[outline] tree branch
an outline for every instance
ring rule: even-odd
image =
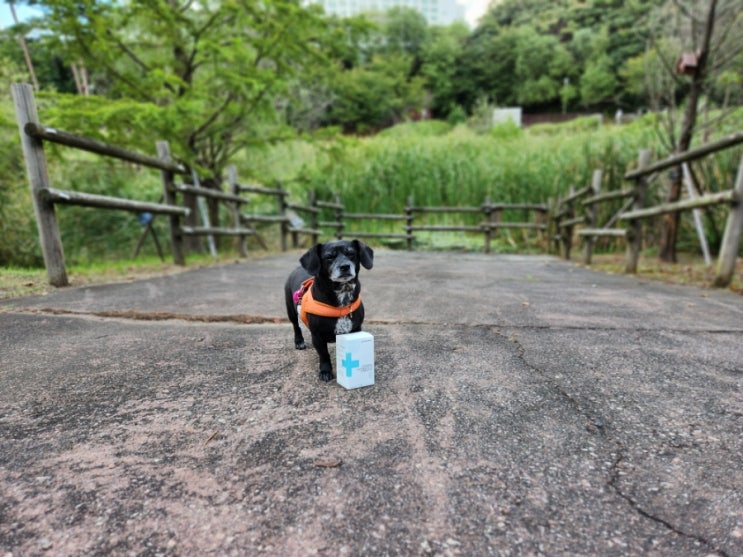
[[[226,109],[235,98],[235,93],[229,92],[224,101],[212,114],[206,121],[189,135],[189,144],[197,141],[199,135],[207,129]]]
[[[134,53],[131,49],[115,36],[113,32],[109,28],[106,31],[107,36],[116,43],[116,44],[125,54],[141,68],[146,72],[151,71],[151,68]]]

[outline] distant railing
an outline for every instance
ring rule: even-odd
[[[725,205],[729,207],[724,234],[713,281],[713,286],[728,286],[732,279],[743,233],[743,155],[740,162],[736,178],[730,189],[701,195],[694,194],[693,188],[689,187],[689,197],[680,201],[647,206],[648,188],[652,177],[662,170],[682,166],[685,178],[689,180],[688,163],[743,143],[743,131],[653,163],[650,162],[650,152],[646,150],[640,152],[637,169],[625,174],[624,179],[634,181],[633,187],[601,193],[601,170],[595,171],[591,185],[577,191],[572,190],[567,197],[557,201],[552,216],[552,220],[557,231],[554,238],[561,247],[563,257],[570,259],[571,246],[575,234],[584,241],[584,263],[590,263],[595,239],[602,236],[626,239],[625,272],[636,273],[643,237],[641,220],[671,213],[689,211],[708,206]],[[614,202],[618,200],[625,202],[604,224],[599,224],[597,206],[602,203]],[[623,221],[626,227],[617,226]]]
[[[303,219],[298,219],[298,226],[288,228],[293,236],[293,246],[298,246],[298,237],[302,234],[312,236],[313,242],[324,233],[323,229],[331,229],[328,234],[339,239],[346,237],[382,239],[404,241],[408,250],[413,250],[420,232],[438,233],[443,232],[456,232],[483,235],[485,253],[491,252],[491,241],[501,229],[512,229],[535,230],[541,236],[546,230],[548,209],[546,205],[534,204],[512,204],[492,203],[487,198],[481,206],[438,207],[414,205],[412,198],[408,198],[403,214],[355,213],[347,213],[340,197],[336,196],[334,201],[330,202],[316,200],[314,192],[308,192],[308,205],[286,204],[290,210],[303,212],[309,215],[310,221],[309,227],[305,227]],[[458,222],[465,217],[479,214],[483,216],[478,224],[432,224],[421,221],[432,216],[453,215]],[[534,222],[505,222],[502,217],[503,211],[527,211],[534,214]],[[401,222],[401,232],[369,232],[368,229],[380,228],[383,222]],[[330,211],[332,220],[319,220],[319,215],[324,211]],[[358,230],[358,223],[365,223],[367,230]]]

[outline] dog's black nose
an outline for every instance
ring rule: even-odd
[[[351,268],[350,264],[343,264],[342,266],[341,264],[339,268],[342,274],[347,274],[350,272]]]

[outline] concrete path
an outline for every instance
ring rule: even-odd
[[[374,270],[361,272],[368,331],[375,336],[376,385],[351,391],[318,381],[316,353],[294,350],[291,329],[284,316],[282,285],[299,252],[129,283],[58,290],[46,296],[0,302],[0,555],[537,555],[743,555],[743,297],[732,293],[660,284],[598,273],[553,258],[377,251]]]

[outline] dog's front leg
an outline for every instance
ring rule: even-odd
[[[331,360],[328,348],[328,343],[317,335],[312,336],[314,346],[318,354],[320,363],[319,376],[322,381],[328,382],[334,379]]]

